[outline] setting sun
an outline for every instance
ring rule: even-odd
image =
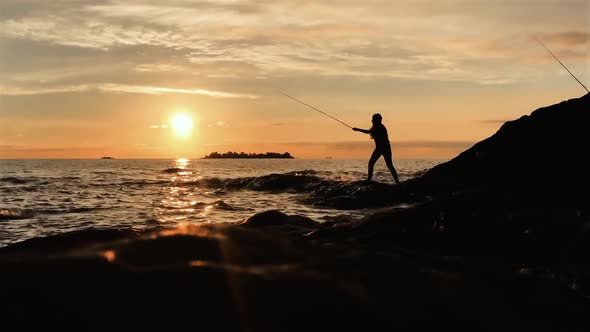
[[[191,132],[193,128],[193,121],[191,117],[186,114],[176,114],[172,119],[172,128],[173,128],[176,135],[181,136],[188,136]]]

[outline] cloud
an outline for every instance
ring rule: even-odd
[[[419,148],[442,149],[462,150],[470,147],[476,142],[470,141],[398,141],[396,142],[392,142],[392,147],[395,151],[396,148]],[[345,150],[349,151],[354,150],[362,150],[366,151],[372,149],[374,142],[348,141],[342,142],[297,142],[283,143],[284,145],[304,147],[306,146],[311,147],[322,147],[337,150]]]
[[[241,76],[234,74],[210,74],[206,76],[210,78],[238,78]]]
[[[255,99],[260,97],[258,95],[248,94],[242,94],[201,89],[186,89],[162,87],[130,85],[118,84],[103,84],[98,87],[98,90],[110,92],[117,92],[136,93],[158,95],[165,94],[187,94],[200,95],[223,98],[240,98]]]
[[[54,148],[50,147],[44,148],[31,147],[15,146],[0,146],[0,152],[9,153],[37,153],[41,152],[42,153],[65,152],[76,152],[84,150],[87,151],[94,151],[100,148]]]
[[[119,84],[105,83],[107,84],[88,85],[54,86],[47,87],[41,86],[13,87],[0,85],[0,95],[14,96],[59,93],[65,93],[91,91],[96,91],[120,93],[135,93],[155,95],[176,94],[185,94],[200,95],[218,98],[237,98],[256,99],[261,96],[253,94],[244,94],[202,89],[187,89],[164,87]]]
[[[0,68],[15,72],[4,85],[10,84],[13,89],[23,88],[19,79],[39,76],[55,85],[66,85],[57,78],[68,79],[68,85],[96,84],[107,82],[124,86],[130,82],[147,87],[169,86],[172,77],[190,82],[189,75],[225,79],[216,81],[216,91],[181,89],[173,91],[127,88],[137,93],[180,93],[232,98],[234,94],[222,92],[251,79],[274,79],[299,75],[337,77],[362,80],[369,78],[387,78],[504,85],[531,79],[535,72],[535,68],[525,68],[522,64],[537,64],[543,55],[535,44],[527,40],[528,36],[541,35],[546,41],[563,47],[564,60],[588,63],[587,4],[586,0],[547,0],[533,5],[523,1],[493,3],[469,0],[421,1],[365,1],[362,6],[352,0],[318,2],[295,0],[271,1],[223,0],[211,1],[157,1],[127,2],[102,0],[92,1],[57,1],[5,0],[0,18],[0,47],[3,59]],[[66,66],[67,78],[59,73]],[[563,31],[554,32],[556,25]]]
[[[402,141],[398,142],[391,143],[393,147],[416,148],[423,148],[446,149],[465,149],[470,147],[476,142],[470,141]]]
[[[142,64],[135,67],[134,70],[140,72],[161,72],[180,71],[186,69],[181,66],[172,64]]]
[[[555,43],[561,46],[566,47],[570,47],[581,46],[590,43],[590,33],[586,32],[574,31],[567,31],[558,33],[546,34],[542,36],[542,40],[548,43]]]
[[[162,128],[163,129],[168,128],[168,126],[164,124],[160,125],[150,125],[149,128],[154,129],[158,129]]]
[[[80,92],[87,91],[91,88],[87,85],[77,85],[75,86],[67,86],[45,87],[37,87],[25,88],[5,86],[0,86],[0,95],[14,96],[25,95],[48,94],[55,93],[59,93]]]
[[[225,127],[229,126],[228,124],[222,121],[219,121],[214,124],[210,123],[211,124],[207,124],[208,129],[209,128],[218,127]]]
[[[507,122],[512,120],[502,119],[497,119],[495,120],[483,120],[480,122],[484,124],[495,125],[502,125]]]

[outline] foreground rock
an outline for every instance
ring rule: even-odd
[[[32,240],[0,252],[0,282],[5,285],[3,323],[26,327],[42,321],[44,326],[91,326],[96,329],[119,327],[178,329],[194,327],[224,331],[298,331],[311,329],[332,330],[375,330],[430,331],[434,329],[520,331],[524,330],[551,331],[557,327],[572,331],[586,320],[585,313],[588,308],[583,297],[556,283],[524,274],[514,274],[508,267],[466,262],[459,258],[425,256],[401,250],[367,250],[356,244],[305,240],[305,237],[290,235],[293,227],[322,230],[324,226],[294,221],[287,216],[272,212],[240,225],[195,226],[138,235],[115,232],[85,232],[58,237],[59,248],[51,246],[57,238]]]

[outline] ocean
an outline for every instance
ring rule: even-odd
[[[309,193],[309,187],[303,188],[300,184],[312,182],[321,186],[364,180],[366,176],[367,159],[246,159],[102,160],[0,160],[0,247],[28,239],[86,229],[132,229],[138,231],[196,223],[239,222],[261,211],[274,210],[308,217],[320,222],[340,217],[357,219],[371,213],[371,209],[355,210],[338,210],[318,207],[303,198]],[[394,162],[401,181],[405,181],[446,160],[434,159],[401,159]],[[387,183],[394,182],[382,159],[375,166],[374,180]],[[263,187],[257,179],[265,179]]]

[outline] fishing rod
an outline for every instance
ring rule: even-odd
[[[590,91],[586,87],[563,63],[546,47],[540,40],[536,38],[537,41],[546,49],[564,69],[581,85],[586,91],[590,93]]]
[[[318,109],[299,100],[284,93],[280,92],[283,95],[293,100],[317,111],[331,118],[352,129],[352,127],[351,126],[336,118]]]

